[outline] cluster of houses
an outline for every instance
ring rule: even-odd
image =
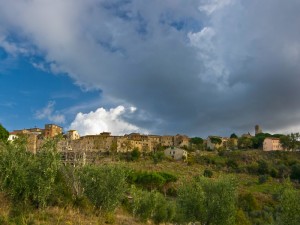
[[[44,129],[38,128],[34,128],[19,130],[15,130],[10,133],[8,140],[13,141],[21,135],[26,135],[27,139],[27,150],[35,154],[41,147],[47,139],[60,136],[57,146],[57,150],[61,153],[63,158],[66,161],[83,160],[91,160],[104,153],[123,153],[132,151],[133,149],[137,149],[142,152],[145,153],[153,152],[163,147],[165,150],[165,155],[176,160],[177,159],[187,158],[187,153],[185,150],[189,145],[189,137],[185,135],[180,135],[178,134],[174,136],[168,135],[161,136],[159,135],[145,135],[137,133],[133,133],[122,136],[113,136],[110,132],[105,132],[95,135],[80,136],[76,130],[70,130],[64,135],[62,127],[52,124],[46,124]]]
[[[188,136],[178,134],[174,136],[166,135],[162,136],[158,135],[145,135],[137,133],[133,133],[122,136],[113,136],[110,132],[105,132],[95,135],[88,135],[80,137],[79,133],[75,130],[70,130],[65,134],[63,134],[63,128],[54,124],[46,124],[44,129],[38,128],[34,128],[19,130],[15,130],[10,133],[8,140],[13,141],[21,135],[26,135],[27,139],[27,150],[35,154],[47,139],[61,136],[57,145],[58,151],[61,152],[62,156],[65,161],[83,160],[90,160],[95,158],[103,153],[116,153],[120,152],[122,153],[129,152],[135,149],[145,153],[153,152],[161,148],[165,148],[165,155],[176,160],[184,158],[187,158],[187,151],[185,151],[190,145],[190,139]],[[228,138],[213,136],[209,136],[205,142],[207,149],[213,150],[222,148],[225,149],[236,149],[238,144],[237,138]],[[278,138],[267,138],[264,140],[263,151],[279,150],[283,150],[283,149]],[[256,133],[262,130],[258,127],[255,128]]]

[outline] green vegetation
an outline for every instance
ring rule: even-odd
[[[210,139],[211,143],[216,144],[221,144],[222,143],[222,139],[218,137],[210,137]]]
[[[0,124],[0,141],[6,142],[9,136],[9,132],[1,125],[3,124]]]
[[[148,223],[156,224],[167,223],[180,224],[197,223],[202,225],[233,224],[240,225],[255,224],[259,225],[272,224],[300,224],[300,194],[299,190],[300,170],[300,152],[264,152],[257,150],[240,150],[213,152],[202,151],[198,154],[189,155],[189,163],[170,161],[161,156],[162,151],[140,157],[139,152],[135,151],[127,154],[124,161],[114,155],[110,160],[101,158],[92,165],[63,165],[60,159],[60,155],[56,150],[56,144],[59,139],[49,140],[40,148],[37,154],[33,154],[26,151],[26,137],[21,137],[12,143],[5,142],[0,145],[0,224],[7,224],[137,224]]]

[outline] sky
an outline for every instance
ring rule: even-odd
[[[254,133],[254,125],[259,124],[265,132],[276,133],[300,132],[300,106],[299,102],[300,90],[300,0],[263,0],[126,0],[18,0],[12,1],[0,0],[0,123],[10,131],[23,128],[42,127],[49,122],[63,127],[65,131],[76,128],[81,135],[96,134],[105,131],[118,135],[134,132],[157,134],[185,134],[192,136],[222,135]]]

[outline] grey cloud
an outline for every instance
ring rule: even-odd
[[[296,0],[286,2],[279,0],[268,0],[264,1],[254,0],[228,0],[225,5],[220,1],[213,1],[213,5],[205,1],[182,0],[154,1],[100,1],[96,0],[66,1],[21,1],[9,2],[2,0],[0,4],[0,26],[8,32],[17,33],[39,53],[44,55],[45,60],[55,71],[68,73],[78,84],[86,88],[101,89],[105,99],[116,99],[128,105],[136,105],[138,116],[125,118],[131,123],[156,133],[185,133],[191,135],[202,135],[215,134],[228,135],[232,132],[242,133],[251,130],[257,122],[264,128],[270,131],[286,130],[290,126],[299,125],[300,109],[298,102],[300,75],[300,25],[300,2]],[[198,42],[190,39],[191,35],[202,35]],[[205,28],[213,31],[210,37],[204,35]],[[11,44],[25,46],[19,42]]]

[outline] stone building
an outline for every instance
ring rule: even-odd
[[[190,140],[188,136],[184,135],[176,134],[178,135],[174,136],[174,146],[181,147],[188,147],[190,143],[189,142]]]
[[[169,147],[174,146],[174,138],[173,136],[165,135],[161,137],[161,145],[164,147]]]
[[[175,160],[186,160],[188,156],[188,154],[186,150],[174,147],[171,147],[164,150],[164,152],[165,156]]]
[[[69,130],[67,134],[67,138],[70,140],[76,140],[80,138],[80,137],[79,133],[75,130]]]
[[[46,124],[45,127],[43,136],[46,138],[52,138],[60,134],[62,134],[62,127],[59,126],[54,124]]]
[[[284,149],[281,144],[280,141],[280,140],[281,139],[272,137],[268,137],[264,139],[263,146],[263,151],[280,151],[284,150]]]

